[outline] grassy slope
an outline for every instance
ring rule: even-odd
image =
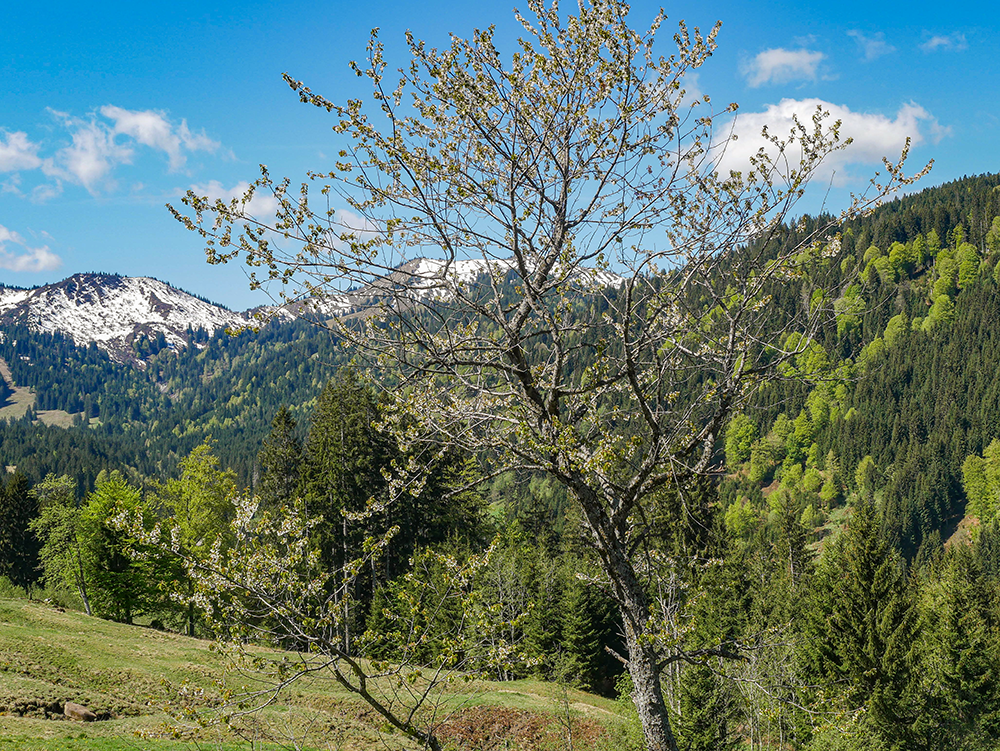
[[[24,600],[0,600],[0,749],[99,751],[262,748],[218,728],[194,729],[180,740],[172,737],[179,723],[163,711],[166,706],[178,707],[182,691],[201,692],[210,699],[219,696],[219,680],[230,686],[245,684],[248,676],[229,670],[207,642],[135,626],[126,626]],[[511,748],[559,748],[563,732],[556,717],[570,712],[578,750],[594,745],[579,742],[600,736],[602,726],[617,721],[615,703],[597,697],[534,681],[493,684],[479,681],[461,685],[447,700],[462,710],[444,733],[453,748],[495,747],[488,736],[506,736]],[[371,710],[348,695],[332,680],[317,679],[308,684],[296,684],[274,707],[236,724],[253,737],[281,740],[291,727],[297,737],[308,727],[307,746],[313,748],[354,750],[408,748],[401,738],[377,732],[381,724]],[[69,722],[56,714],[67,700],[84,704],[107,720],[85,725]]]
[[[13,393],[8,400],[0,403],[0,419],[16,420],[23,418],[28,409],[34,406],[37,397],[29,388],[16,385],[13,381],[9,367],[4,360],[0,358],[0,378],[4,379],[12,389]],[[37,413],[40,421],[46,425],[66,428],[71,426],[74,415],[61,410],[44,410]]]

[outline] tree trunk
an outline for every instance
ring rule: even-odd
[[[625,629],[626,643],[628,650],[628,670],[633,682],[633,702],[637,710],[642,727],[648,751],[677,751],[678,747],[672,731],[669,714],[662,690],[661,679],[662,670],[659,666],[656,653],[645,644],[633,626],[632,619],[633,614],[626,613],[623,606],[622,612]]]
[[[628,668],[633,684],[633,698],[643,730],[647,751],[678,751],[661,685],[662,670],[656,650],[649,645],[646,636],[650,611],[648,597],[626,552],[626,547],[596,494],[582,482],[570,486],[581,503],[586,521],[594,536],[594,542],[605,572],[609,577],[623,619],[628,655]]]

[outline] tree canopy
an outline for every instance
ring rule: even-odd
[[[187,194],[190,215],[174,210],[176,217],[205,238],[211,263],[245,257],[255,286],[275,281],[288,299],[320,301],[328,292],[364,288],[382,302],[373,316],[333,318],[328,324],[388,385],[385,416],[409,462],[396,465],[389,496],[412,492],[423,465],[450,448],[476,456],[489,472],[513,469],[548,474],[576,501],[624,625],[633,695],[650,750],[677,748],[659,681],[670,663],[738,652],[736,645],[692,646],[664,607],[674,599],[664,570],[672,565],[654,540],[662,497],[679,497],[682,508],[697,477],[710,471],[725,422],[771,380],[816,376],[803,359],[823,322],[864,314],[864,298],[845,296],[837,225],[913,180],[886,160],[887,177],[855,200],[842,217],[820,219],[798,242],[786,243],[784,223],[827,156],[849,144],[821,110],[786,134],[764,133],[765,144],[741,170],[721,169],[736,104],[716,111],[708,97],[690,96],[684,80],[714,53],[718,26],[707,33],[678,24],[673,55],[661,57],[656,44],[662,13],[642,32],[628,25],[628,7],[616,0],[583,2],[574,16],[532,0],[514,54],[505,62],[491,27],[437,50],[408,35],[409,60],[391,80],[377,34],[370,39],[367,62],[353,69],[372,82],[372,109],[357,99],[338,105],[287,74],[285,79],[301,99],[335,115],[334,131],[348,141],[332,172],[313,173],[297,192],[266,170],[244,196],[227,203]],[[249,202],[261,190],[276,198],[275,217],[252,216]]]

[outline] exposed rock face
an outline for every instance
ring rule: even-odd
[[[72,702],[67,702],[64,707],[64,712],[65,716],[73,720],[85,722],[91,722],[97,719],[96,714],[86,707],[82,705]]]
[[[143,334],[151,339],[162,333],[168,347],[188,346],[188,331],[201,328],[211,334],[219,328],[239,328],[248,322],[246,316],[213,304],[154,279],[122,277],[108,274],[80,273],[57,283],[30,289],[0,288],[0,323],[23,323],[35,331],[67,333],[81,347],[93,341],[119,362],[133,359],[131,342]]]
[[[192,332],[202,329],[210,335],[220,329],[259,325],[272,318],[287,320],[303,316],[313,318],[368,316],[387,303],[400,310],[427,300],[447,300],[486,273],[501,276],[514,271],[512,261],[463,260],[448,264],[440,260],[420,258],[404,263],[358,288],[279,305],[263,306],[244,312],[235,312],[151,278],[98,273],[78,273],[62,281],[29,289],[0,285],[0,337],[4,336],[3,325],[22,324],[37,332],[60,333],[70,336],[79,347],[94,342],[115,361],[143,364],[132,343],[144,337],[152,341],[162,336],[161,344],[176,350],[191,345]],[[611,272],[577,268],[569,275],[586,286],[617,286],[623,280]]]

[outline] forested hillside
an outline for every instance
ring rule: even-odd
[[[937,749],[994,749],[1000,742],[1000,387],[1000,175],[964,179],[892,201],[800,253],[796,275],[769,290],[774,314],[803,300],[831,311],[813,340],[783,366],[785,372],[730,421],[716,445],[713,474],[681,492],[663,491],[649,508],[647,553],[669,572],[662,584],[692,659],[669,665],[664,685],[682,748]],[[333,611],[324,633],[346,654],[424,665],[438,661],[505,680],[535,675],[611,695],[631,690],[621,678],[622,628],[575,505],[563,487],[541,474],[493,473],[488,461],[441,447],[417,491],[389,505],[391,472],[425,459],[384,432],[380,386],[348,366],[350,354],[323,327],[297,321],[232,335],[191,332],[192,346],[178,351],[145,339],[134,345],[144,368],[114,364],[98,349],[20,327],[4,330],[0,350],[16,385],[34,389],[36,410],[64,410],[79,416],[70,428],[44,427],[32,415],[0,424],[0,460],[11,472],[0,494],[0,572],[21,587],[46,586],[69,602],[114,620],[157,619],[178,630],[239,629],[198,600],[183,608],[177,598],[204,585],[179,563],[219,547],[238,551],[245,528],[233,519],[265,519],[253,540],[293,571],[316,571]],[[288,610],[247,615],[247,622],[285,647],[305,644],[295,628],[318,615]],[[317,556],[298,559],[290,539],[268,538],[272,515],[302,521]],[[807,218],[777,234],[774,252],[799,245],[820,220]],[[180,530],[168,552],[139,534],[158,519]],[[810,298],[811,279],[833,277],[837,299]],[[118,513],[141,520],[130,541],[110,522]],[[466,566],[459,587],[430,608],[426,603]],[[260,505],[245,511],[237,498],[241,489],[256,491]]]

